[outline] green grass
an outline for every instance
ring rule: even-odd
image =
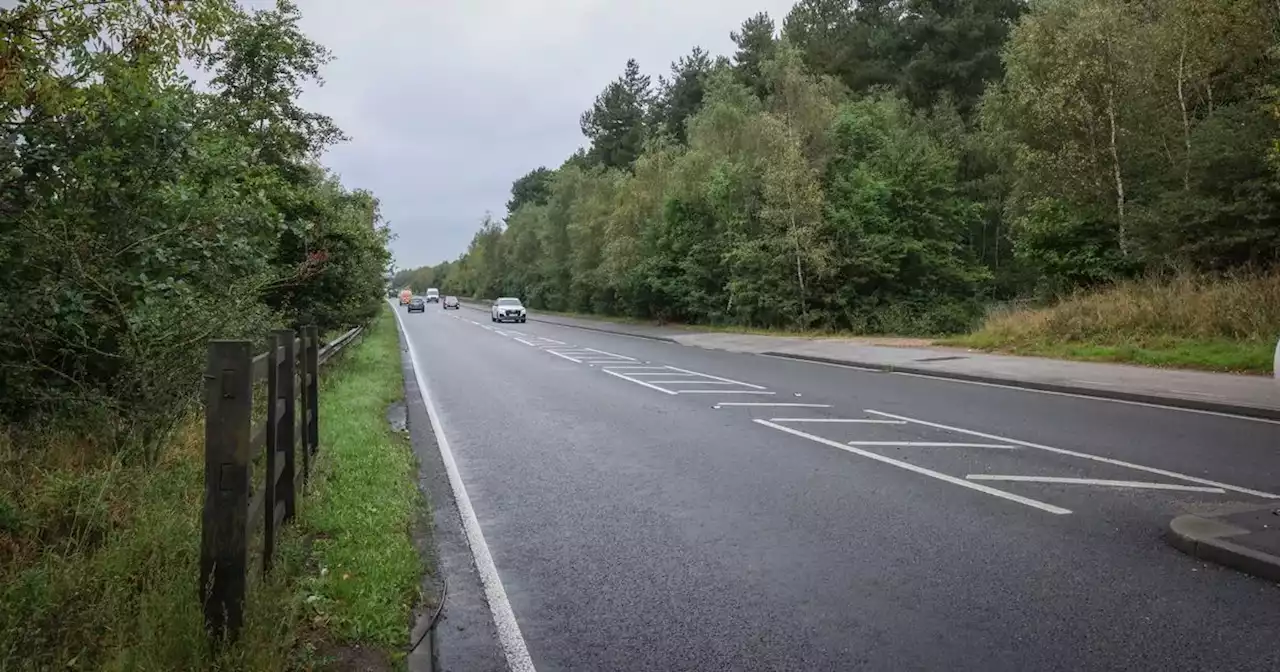
[[[1157,367],[1182,368],[1227,372],[1265,374],[1271,372],[1274,344],[1263,342],[1246,342],[1222,340],[1154,339],[1138,343],[1105,345],[1074,342],[1050,342],[1017,344],[987,340],[980,333],[939,341],[943,344],[968,347],[988,351],[1076,360],[1134,364]]]
[[[0,431],[0,671],[51,670],[280,670],[322,667],[327,656],[342,661],[342,647],[358,644],[393,662],[406,644],[422,565],[409,534],[422,505],[416,494],[413,460],[405,439],[392,433],[384,418],[386,406],[401,395],[399,354],[393,319],[386,313],[365,340],[322,371],[322,455],[308,493],[300,499],[300,524],[286,527],[279,541],[275,568],[268,578],[252,580],[241,642],[215,655],[206,644],[196,585],[203,490],[202,417],[189,418],[155,465],[122,463],[92,439],[48,432],[20,439]]]
[[[380,648],[392,662],[401,659],[407,642],[411,611],[419,597],[418,585],[424,568],[410,534],[426,506],[416,487],[416,464],[406,436],[392,431],[385,417],[388,406],[403,396],[398,330],[388,309],[379,317],[360,345],[348,354],[340,370],[326,380],[320,396],[321,450],[325,452],[321,475],[302,515],[303,525],[315,537],[312,559],[317,571],[303,581],[309,620],[321,629],[322,643]]]

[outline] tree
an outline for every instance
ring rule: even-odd
[[[695,47],[689,55],[682,57],[671,65],[671,80],[659,77],[659,92],[654,107],[655,125],[682,145],[687,142],[686,122],[701,106],[705,92],[706,80],[713,66],[713,61],[705,50]]]
[[[596,99],[592,107],[581,116],[580,123],[583,134],[592,142],[588,158],[594,163],[610,168],[629,168],[640,154],[646,134],[646,120],[650,117],[651,91],[651,81],[649,77],[641,74],[637,61],[629,58],[622,76],[608,85]]]
[[[767,13],[760,12],[746,20],[738,31],[731,32],[730,36],[737,48],[733,58],[734,67],[742,82],[759,97],[763,99],[768,93],[763,77],[762,66],[773,55],[776,44],[774,23]]]
[[[525,204],[544,204],[549,194],[550,182],[553,173],[544,167],[539,167],[516,180],[513,184],[511,190],[511,197],[506,204],[508,216],[514,213]]]

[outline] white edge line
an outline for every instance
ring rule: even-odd
[[[671,395],[677,394],[676,392],[650,384],[646,382],[634,379],[620,373],[607,369],[602,368],[601,370],[605,373],[633,383],[659,391]]]
[[[733,383],[756,389],[766,389],[762,386],[743,382],[732,379],[706,374],[669,366],[668,368],[671,370],[692,375],[700,376],[716,380]]]
[[[480,526],[441,423],[438,410],[434,405],[411,339],[397,311],[393,311],[408,348],[417,384],[429,417],[454,496],[473,557],[482,582],[508,666],[512,672],[535,672],[535,668]]]
[[[870,451],[866,451],[795,429],[760,419],[753,419],[754,422],[768,427],[842,450],[939,480],[1028,506],[1057,515],[1071,514],[1071,510],[972,482],[878,454]]]
[[[575,363],[582,363],[582,361],[577,359],[553,350],[548,349],[544,351]]]
[[[866,412],[881,416],[984,438],[1011,443],[1023,446],[1124,467],[1233,491],[1269,499],[1280,499],[1280,495],[1259,491],[1152,467],[1148,467],[1120,460],[999,436],[911,418],[873,410],[866,408]]]
[[[843,423],[874,424],[905,425],[905,421],[865,419],[821,418],[783,418],[769,418],[771,422],[813,423]],[[802,404],[795,404],[798,406],[805,406]]]
[[[922,378],[931,380],[999,388],[1017,391],[1077,398],[1089,400],[1146,407],[1179,412],[1191,413],[1280,425],[1280,420],[1198,409],[1146,402],[1112,398],[1094,395],[1031,388],[980,381],[967,380],[931,375],[897,371],[893,371],[894,375]]]
[[[1009,475],[971,474],[965,477],[970,480],[1022,482],[1091,485],[1143,489],[1171,490],[1225,494],[1223,488],[1147,482],[1082,478]]]
[[[678,390],[673,392],[677,394],[747,394],[772,395],[777,394],[773,391],[751,390]]]
[[[771,402],[717,402],[717,406],[765,407],[791,407],[814,408],[831,408],[831,405],[827,404],[799,403]]]

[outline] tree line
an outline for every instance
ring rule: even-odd
[[[267,11],[246,12],[232,0],[179,3],[142,0],[23,0],[0,13],[0,172],[0,425],[84,427],[114,446],[156,446],[201,391],[205,341],[211,338],[249,338],[261,343],[270,329],[315,324],[326,332],[367,321],[378,308],[389,258],[378,200],[368,191],[348,189],[317,161],[323,149],[346,138],[330,119],[298,105],[302,85],[317,78],[330,54],[298,29],[299,9],[287,0]]]
[[[553,169],[540,167],[514,181],[504,218],[486,217],[465,253],[454,262],[400,272],[395,282],[477,297],[520,295],[534,308],[613,314],[696,323],[928,334],[968,329],[990,303],[1024,297],[1045,300],[1135,276],[1180,271],[1211,273],[1274,267],[1280,258],[1280,6],[1266,0],[1047,0],[1030,4],[1015,0],[800,0],[780,24],[758,13],[730,34],[737,51],[721,58],[696,47],[654,82],[633,59],[580,118],[587,145]]]

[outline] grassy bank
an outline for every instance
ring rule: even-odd
[[[1123,283],[1101,291],[1074,296],[1051,307],[1003,312],[991,315],[976,333],[944,341],[948,344],[1009,353],[1233,372],[1270,373],[1276,340],[1280,335],[1280,271],[1269,274],[1219,278],[1184,276],[1171,279],[1152,279]]]
[[[250,589],[246,627],[240,644],[216,656],[206,647],[196,585],[203,486],[203,418],[189,417],[156,464],[125,464],[89,438],[49,434],[35,438],[0,434],[0,670],[280,670],[341,665],[356,644],[391,662],[407,641],[410,613],[422,568],[409,535],[420,505],[414,484],[413,461],[405,440],[390,431],[384,418],[386,405],[400,396],[399,354],[393,318],[385,314],[363,342],[323,372],[321,398],[321,458],[309,492],[300,500],[300,524],[285,529],[275,571]]]

